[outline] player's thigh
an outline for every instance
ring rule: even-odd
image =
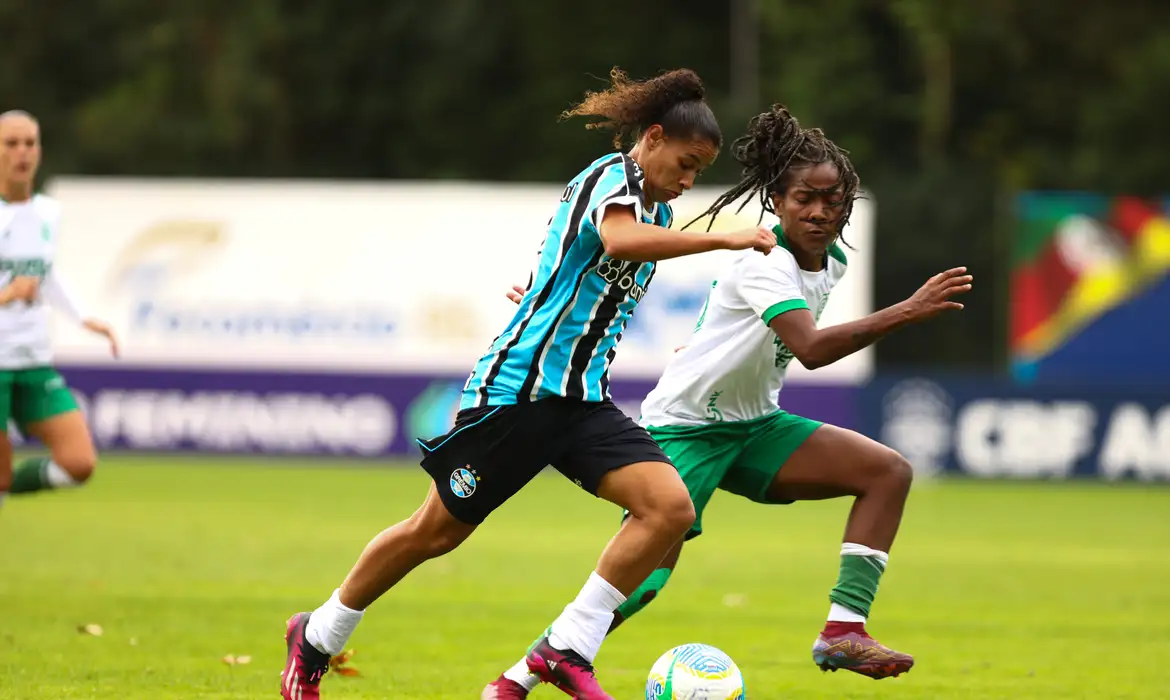
[[[13,462],[13,448],[9,435],[9,428],[12,421],[12,409],[13,387],[15,372],[7,370],[0,370],[0,424],[2,428],[0,438],[0,491],[7,492],[11,485]]]
[[[0,493],[6,492],[10,489],[12,480],[14,455],[13,447],[7,430],[0,431]]]
[[[44,367],[19,371],[14,382],[12,406],[13,416],[25,434],[40,441],[48,447],[55,461],[65,467],[76,465],[91,468],[96,460],[96,453],[88,426],[73,395],[62,376],[52,368]]]
[[[770,495],[769,490],[795,454],[821,426],[820,422],[783,411],[779,411],[768,416],[743,422],[745,434],[740,438],[743,446],[735,462],[727,472],[720,484],[721,489],[744,497],[758,503],[790,503],[792,499],[776,499]]]
[[[653,513],[670,513],[679,517],[693,517],[693,507],[685,484],[663,450],[647,431],[636,423],[611,402],[576,402],[558,399],[550,401],[570,415],[557,441],[556,454],[552,462],[555,468],[587,492],[616,504],[640,517]]]
[[[421,465],[433,479],[438,497],[451,515],[465,524],[477,526],[521,489],[549,463],[546,436],[554,432],[547,422],[549,417],[532,408],[533,404],[468,409],[457,414],[455,426],[448,433],[429,440],[418,440],[424,454]]]
[[[677,470],[694,505],[695,521],[685,537],[690,540],[703,532],[703,514],[714,493],[737,460],[743,448],[743,436],[736,431],[733,424],[714,424],[707,426],[648,428],[649,434],[662,448]]]
[[[14,418],[13,406],[16,372],[11,370],[0,370],[0,418],[6,434],[10,423]]]
[[[875,483],[903,470],[906,462],[897,452],[857,432],[822,423],[792,452],[766,490],[765,497],[770,502],[789,502],[803,500],[816,500],[862,495]]]

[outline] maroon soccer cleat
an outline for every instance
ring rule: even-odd
[[[816,640],[812,652],[814,663],[824,671],[848,670],[877,680],[889,677],[895,677],[910,670],[914,663],[912,656],[890,649],[870,637],[861,623],[829,622]]]
[[[281,695],[284,700],[319,700],[320,696],[319,686],[321,679],[329,669],[330,656],[318,650],[307,641],[305,634],[310,614],[306,612],[297,614],[288,620],[285,638],[288,650],[285,668],[281,675]]]
[[[498,679],[485,687],[481,696],[481,700],[524,700],[529,694],[528,690],[516,682],[501,675]]]
[[[529,671],[535,674],[544,682],[552,684],[576,700],[615,700],[602,689],[595,677],[593,666],[573,650],[558,650],[552,647],[546,635],[529,650],[526,660]]]

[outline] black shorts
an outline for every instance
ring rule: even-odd
[[[460,410],[453,428],[447,434],[428,440],[417,440],[425,453],[421,465],[432,476],[445,507],[460,521],[476,526],[526,484],[549,464],[586,491],[596,495],[602,476],[611,471],[637,462],[671,462],[649,434],[610,401],[592,402],[556,397],[528,403]]]

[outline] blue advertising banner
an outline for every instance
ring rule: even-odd
[[[448,374],[295,372],[234,369],[185,369],[63,365],[59,368],[81,403],[99,449],[384,458],[404,458],[418,455],[414,437],[441,435],[452,424],[465,376]],[[847,427],[855,427],[856,388],[848,386],[800,385],[784,388],[783,405],[786,410]],[[636,418],[643,397],[653,388],[654,381],[613,378],[610,391],[616,404]]]
[[[985,378],[881,377],[862,389],[860,399],[862,431],[901,452],[920,472],[955,472],[978,477],[1063,478],[1077,477],[1154,480],[1170,479],[1170,389],[1147,387],[1123,388],[1094,385],[1026,386]]]

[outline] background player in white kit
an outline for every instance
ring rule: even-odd
[[[862,349],[896,328],[963,306],[951,298],[970,289],[972,278],[960,267],[933,277],[910,299],[853,322],[820,329],[815,326],[833,288],[847,271],[847,257],[837,243],[850,215],[860,182],[846,154],[816,129],[803,129],[782,105],[751,120],[748,133],[733,144],[732,153],[744,168],[742,182],[719,198],[704,217],[746,196],[759,195],[763,208],[778,215],[777,247],[767,256],[749,252],[741,256],[714,285],[689,344],[677,352],[643,405],[641,421],[678,469],[695,505],[696,519],[685,540],[702,534],[702,512],[717,488],[769,505],[850,496],[856,498],[846,526],[838,582],[832,590],[830,616],[813,649],[814,662],[824,670],[847,669],[877,679],[898,675],[912,667],[914,658],[886,647],[867,635],[865,624],[900,521],[912,478],[910,465],[896,452],[862,435],[785,412],[776,405],[788,365],[795,356],[809,370],[825,366]],[[610,631],[651,602],[665,585],[681,554],[681,540],[655,572],[619,607]],[[504,674],[511,684],[497,684],[496,700],[524,698],[538,682],[516,665]]]
[[[0,496],[80,485],[90,478],[96,464],[96,453],[85,420],[64,380],[51,365],[50,315],[45,300],[93,332],[106,338],[115,357],[118,353],[116,339],[106,323],[86,317],[52,265],[58,242],[61,204],[33,190],[41,158],[40,130],[37,121],[25,112],[11,111],[0,114],[0,427]],[[50,456],[25,460],[13,470],[13,453],[6,429],[13,420],[25,435],[36,438],[49,448]]]

